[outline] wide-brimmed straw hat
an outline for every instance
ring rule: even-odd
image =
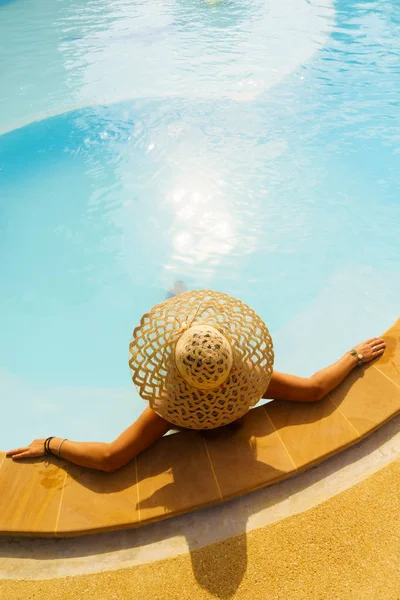
[[[268,330],[261,318],[246,304],[225,294],[208,290],[182,293],[155,306],[142,317],[140,324],[134,331],[129,348],[132,379],[143,399],[147,400],[154,411],[169,422],[179,427],[194,429],[211,429],[229,424],[242,416],[259,401],[270,383],[274,358],[272,340]]]

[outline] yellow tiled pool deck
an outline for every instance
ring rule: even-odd
[[[400,412],[400,318],[385,334],[387,348],[383,357],[376,363],[354,371],[336,390],[318,403],[296,403],[276,401],[249,411],[241,430],[213,439],[206,439],[194,432],[166,436],[124,468],[113,474],[100,473],[55,460],[15,462],[0,453],[0,533],[17,536],[64,537],[140,526],[223,501],[275,483],[295,475],[360,441]]]

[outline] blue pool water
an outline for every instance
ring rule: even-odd
[[[277,369],[306,375],[330,363],[361,339],[382,333],[400,313],[400,136],[399,113],[400,73],[400,4],[394,0],[363,1],[240,0],[161,0],[158,4],[127,0],[43,0],[38,4],[17,0],[0,3],[0,255],[1,259],[0,318],[0,393],[2,408],[0,449],[24,444],[36,437],[58,435],[76,439],[110,440],[133,421],[144,406],[131,383],[127,362],[129,338],[142,313],[164,297],[176,278],[184,280],[190,289],[211,287],[243,299],[261,314],[274,337]]]

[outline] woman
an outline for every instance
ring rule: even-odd
[[[142,398],[150,402],[139,418],[112,443],[88,442],[76,442],[56,437],[35,440],[28,446],[9,451],[6,455],[16,460],[52,454],[81,466],[109,472],[116,471],[172,429],[209,430],[236,424],[247,411],[261,399],[281,399],[299,402],[313,402],[321,399],[338,385],[353,369],[381,356],[385,349],[385,341],[381,338],[372,338],[348,351],[335,363],[307,378],[298,377],[273,371],[273,353],[271,337],[265,324],[253,310],[238,300],[217,292],[209,291],[184,292],[156,306],[142,317],[140,324],[134,331],[130,347],[130,366],[133,380]]]

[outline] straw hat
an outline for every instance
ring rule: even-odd
[[[222,293],[207,290],[182,293],[157,305],[142,317],[140,324],[134,331],[129,348],[132,379],[141,397],[149,402],[151,408],[162,417],[176,426],[194,429],[211,429],[231,423],[242,416],[259,401],[270,383],[274,358],[272,340],[266,325],[252,309],[240,301]]]

